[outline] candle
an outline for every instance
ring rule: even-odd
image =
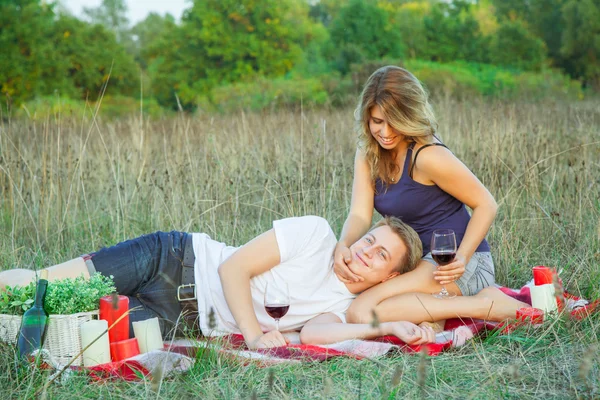
[[[129,300],[127,296],[117,296],[116,303],[111,295],[100,298],[99,313],[99,318],[107,321],[109,327],[123,314],[128,311],[129,305]],[[113,327],[109,331],[109,339],[111,343],[128,339],[130,335],[129,328],[129,315],[127,315],[122,319]]]
[[[555,296],[555,289],[553,284],[546,284],[538,286],[533,286],[530,288],[531,292],[532,307],[538,308],[547,313],[555,311],[557,308],[557,304]]]
[[[529,321],[534,324],[539,324],[543,323],[544,316],[544,312],[539,309],[531,307],[524,307],[517,310],[517,319],[524,322]]]
[[[159,324],[158,318],[155,317],[147,320],[135,322],[132,323],[135,336],[138,342],[141,354],[163,348],[163,341]]]
[[[108,363],[111,361],[110,354],[108,334],[106,332],[108,325],[107,321],[103,320],[89,320],[80,325],[81,341],[82,348],[84,349],[97,338],[102,334],[102,336],[87,348],[83,353],[83,363],[85,367],[91,367],[100,364]]]
[[[537,286],[553,283],[553,276],[555,273],[554,268],[551,268],[543,266],[537,266],[532,269],[533,270],[534,284]]]
[[[110,350],[111,356],[113,361],[119,361],[133,357],[140,354],[138,343],[136,338],[132,338],[124,340],[115,342],[110,344]]]

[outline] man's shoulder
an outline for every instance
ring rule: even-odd
[[[299,231],[302,230],[307,231],[316,230],[314,231],[332,232],[332,229],[328,221],[324,218],[319,216],[313,215],[305,215],[307,216],[285,218],[280,220],[274,221],[274,226],[278,225]]]

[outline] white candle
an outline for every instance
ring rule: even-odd
[[[106,332],[86,350],[83,353],[83,362],[85,367],[91,367],[97,365],[111,362],[110,354],[109,339],[108,335]],[[91,320],[83,323],[80,328],[82,349],[86,347],[100,335],[107,330],[108,324],[106,320]]]
[[[557,309],[557,304],[556,302],[554,284],[543,284],[545,285],[533,286],[531,287],[531,291],[532,307],[540,309],[546,313],[554,311]]]
[[[159,324],[157,317],[142,321],[133,322],[133,328],[136,339],[137,338],[141,354],[163,348],[163,341]]]

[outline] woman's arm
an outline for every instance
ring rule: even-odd
[[[300,333],[300,339],[303,344],[327,344],[339,342],[352,339],[370,339],[382,336],[393,335],[399,338],[408,344],[414,344],[431,343],[435,341],[435,333],[431,327],[420,327],[407,321],[381,323],[377,327],[373,327],[372,324],[344,324],[339,317],[331,313],[326,313],[318,316],[312,319],[305,324]]]
[[[344,282],[348,283],[357,282],[363,279],[350,271],[345,264],[351,260],[349,247],[366,233],[370,227],[373,214],[374,202],[374,190],[371,179],[370,168],[361,151],[357,150],[355,157],[354,174],[350,212],[345,222],[337,245],[334,252],[334,269],[339,278]]]
[[[434,279],[432,274],[435,269],[434,265],[426,261],[421,261],[414,270],[395,277],[376,285],[362,293],[352,302],[346,314],[347,321],[350,323],[370,323],[373,319],[373,313],[379,304],[392,297],[408,293],[434,293],[440,291],[441,285]],[[377,315],[379,321],[389,321],[398,316],[387,315]],[[458,287],[454,283],[447,286],[448,290],[459,291]]]
[[[497,203],[489,191],[463,163],[448,150],[440,146],[432,146],[423,150],[416,162],[415,169],[420,174],[422,179],[430,180],[443,190],[463,203],[473,210],[470,220],[461,243],[457,251],[457,255],[454,262],[440,268],[435,274],[435,279],[444,284],[454,281],[464,273],[464,268],[488,232],[497,212]]]

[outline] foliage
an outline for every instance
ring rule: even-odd
[[[127,39],[129,23],[127,16],[127,6],[125,0],[102,0],[102,2],[99,6],[94,8],[84,7],[84,14],[90,19],[93,24],[102,25],[115,33],[118,41],[121,42]]]
[[[211,92],[212,108],[222,111],[230,112],[242,109],[252,110],[273,109],[288,106],[296,106],[302,104],[306,106],[322,105],[328,103],[328,95],[319,79],[297,79],[291,80],[281,79],[260,79],[251,83],[238,83],[216,88]]]
[[[508,67],[513,67],[522,70],[532,70],[539,71],[544,63],[546,51],[543,41],[531,33],[526,27],[522,21],[518,20],[506,21],[501,24],[493,36],[490,49],[490,60],[492,64]]]
[[[600,0],[570,0],[563,7],[563,16],[565,23],[565,27],[562,38],[562,45],[560,51],[561,55],[572,63],[573,73],[575,77],[580,77],[591,87],[600,90]]]
[[[423,57],[427,60],[445,62],[460,60],[482,62],[486,62],[488,58],[488,37],[481,34],[477,21],[470,12],[470,3],[466,1],[455,1],[451,3],[435,3],[432,7],[430,13],[424,17],[424,22],[427,42]]]
[[[11,101],[18,105],[23,99],[54,90],[54,85],[52,79],[40,79],[46,70],[46,78],[59,77],[61,71],[53,71],[52,52],[53,48],[46,38],[51,35],[53,26],[53,14],[52,5],[38,0],[23,0],[18,2],[10,1],[0,1],[0,46],[2,53],[0,60],[0,93]]]
[[[302,56],[302,48],[310,42],[313,30],[319,28],[308,17],[308,7],[302,0],[202,0],[195,0],[191,9],[187,10],[182,19],[182,25],[170,33],[169,46],[155,64],[150,66],[159,102],[172,106],[172,93],[177,94],[181,103],[186,107],[195,105],[198,96],[203,96],[214,87],[229,83],[252,80],[258,76],[277,77],[289,72]]]
[[[55,46],[55,59],[67,80],[63,86],[62,94],[70,95],[74,98],[96,100],[101,93],[104,86],[109,81],[109,92],[132,95],[137,92],[139,84],[137,68],[133,59],[117,41],[114,33],[101,25],[91,25],[70,16],[62,15],[56,20],[52,38]]]
[[[89,98],[94,100],[110,77],[111,91],[129,95],[134,94],[138,86],[137,69],[132,58],[116,40],[114,35],[101,25],[92,25],[67,15],[55,15],[51,4],[37,0],[26,0],[18,2],[0,2],[0,46],[3,50],[3,55],[0,59],[0,93],[6,96],[16,105],[38,96],[57,95],[78,98]]]
[[[45,310],[50,314],[71,314],[96,310],[99,306],[99,299],[115,291],[114,283],[111,277],[107,277],[97,273],[87,279],[82,276],[75,278],[67,278],[53,281],[48,284],[44,305]],[[17,286],[13,287],[7,287],[6,291],[0,293],[0,313],[6,314],[21,315],[32,306],[35,296],[36,284],[33,282],[24,287]]]
[[[549,70],[545,70],[540,73],[522,72],[506,69],[491,65],[473,63],[457,62],[443,64],[413,60],[407,60],[405,66],[426,84],[429,91],[436,95],[453,96],[464,98],[475,96],[488,96],[501,98],[540,99],[551,97],[569,98],[575,100],[583,97],[580,83],[570,79],[560,72]]]
[[[385,56],[398,58],[403,56],[404,50],[399,32],[389,22],[384,11],[371,0],[351,0],[339,10],[339,14],[331,21],[330,31],[331,39],[336,49],[334,68],[344,74],[348,72],[352,63],[358,63],[364,60],[381,58]]]
[[[23,115],[50,102],[54,110],[68,98],[91,103],[97,102],[104,89],[117,106],[106,105],[104,115],[120,117],[125,110],[137,110],[138,99],[143,96],[147,115],[160,115],[156,105],[169,110],[195,111],[199,104],[210,106],[224,98],[228,105],[216,108],[228,110],[233,103],[254,109],[267,107],[268,99],[279,105],[282,98],[297,99],[299,85],[284,80],[320,82],[328,99],[319,94],[315,104],[345,104],[350,94],[357,90],[352,65],[366,65],[386,59],[431,61],[446,64],[459,61],[472,64],[491,64],[504,68],[502,74],[515,75],[494,81],[498,85],[483,90],[479,83],[473,93],[517,93],[519,80],[536,81],[534,75],[524,75],[523,71],[536,71],[545,76],[547,68],[557,69],[582,82],[585,89],[600,90],[600,0],[311,0],[191,0],[180,22],[169,15],[152,14],[129,30],[125,0],[103,0],[97,8],[85,8],[86,19],[82,20],[65,13],[59,3],[36,0],[0,1],[0,47],[4,51],[0,61],[0,107],[18,111],[14,115]],[[260,100],[248,93],[239,101],[229,101],[229,93],[244,92],[259,82],[269,82],[278,89],[258,90],[267,97]],[[459,79],[449,78],[445,69],[437,81],[454,82],[467,95],[472,78],[453,72]],[[283,87],[293,91],[287,96],[273,95]],[[321,90],[311,83],[309,97]]]
[[[0,314],[21,315],[33,305],[35,294],[35,284],[32,283],[26,286],[17,286],[13,287],[7,286],[5,291],[0,293]]]

